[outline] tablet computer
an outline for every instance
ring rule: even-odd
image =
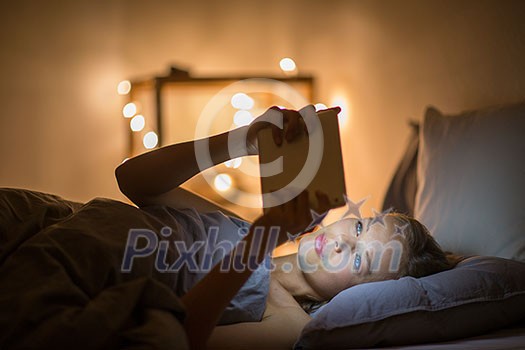
[[[315,194],[317,190],[327,193],[331,209],[345,204],[344,195],[346,191],[339,130],[338,116],[334,108],[316,112],[318,119],[313,112],[313,121],[303,118],[308,126],[308,133],[302,130],[300,134],[289,143],[284,138],[281,145],[277,146],[273,139],[271,127],[263,129],[258,132],[259,161],[263,207],[265,212],[271,207],[282,204],[292,199],[304,190],[308,190],[311,207],[317,212],[319,208]]]

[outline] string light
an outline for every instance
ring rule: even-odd
[[[248,110],[252,109],[254,105],[254,101],[251,97],[244,93],[237,93],[232,96],[231,101],[232,106],[237,109],[244,110]]]
[[[124,80],[120,82],[119,83],[117,87],[117,91],[119,95],[126,95],[130,92],[131,88],[131,82],[128,80]]]
[[[124,117],[129,118],[133,117],[137,112],[137,107],[135,103],[131,102],[129,103],[127,103],[123,108],[122,112]]]
[[[242,158],[238,157],[240,158],[235,158],[227,161],[225,162],[225,166],[229,168],[239,168],[242,163]]]
[[[152,131],[149,131],[151,132],[146,133],[143,138],[143,144],[145,148],[150,149],[151,149],[157,146],[158,142],[158,137],[156,133]]]
[[[143,129],[145,125],[145,118],[141,115],[136,115],[131,119],[130,124],[130,128],[135,132],[143,130]]]
[[[219,191],[224,192],[230,189],[232,185],[232,179],[230,175],[223,173],[216,175],[214,179],[214,184],[215,188]]]
[[[282,59],[281,59],[279,64],[281,69],[285,72],[294,72],[296,69],[296,65],[293,59],[287,57]]]
[[[253,119],[253,115],[248,111],[244,110],[240,110],[235,113],[233,120],[236,126],[240,127],[243,126],[247,125],[251,123]]]
[[[314,106],[317,112],[318,111],[327,109],[327,106],[325,104],[321,103],[316,103]]]

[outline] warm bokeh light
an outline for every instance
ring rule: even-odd
[[[118,85],[117,90],[119,95],[126,95],[130,92],[131,88],[131,82],[128,80],[122,80]]]
[[[244,110],[248,110],[252,109],[254,105],[254,101],[251,97],[244,93],[237,93],[233,95],[231,99],[231,103],[234,108]]]
[[[130,128],[135,132],[143,130],[143,129],[145,125],[145,118],[141,115],[137,115],[133,117],[130,122]]]
[[[334,95],[331,101],[331,106],[336,107],[338,107],[337,106],[341,108],[341,112],[338,114],[340,126],[344,126],[348,124],[349,122],[349,116],[350,114],[349,105],[346,98],[341,94],[337,94],[335,95]]]
[[[253,119],[253,115],[248,111],[244,110],[240,110],[235,113],[233,120],[235,125],[239,127],[247,125],[251,123]]]
[[[227,161],[224,163],[226,167],[231,168],[239,168],[242,163],[242,158],[238,157],[240,158],[235,158]]]
[[[292,72],[296,70],[296,65],[293,59],[287,57],[282,59],[281,59],[279,64],[281,69],[285,72]]]
[[[143,144],[145,148],[150,149],[151,149],[157,146],[158,142],[158,137],[156,133],[152,131],[149,131],[151,132],[146,133],[143,138]]]
[[[230,189],[232,185],[232,179],[230,175],[223,173],[215,176],[214,181],[214,185],[217,190],[222,192],[226,191]]]
[[[325,104],[321,103],[316,103],[314,106],[316,111],[324,110],[328,108]]]
[[[137,112],[137,107],[135,103],[131,102],[129,103],[128,103],[123,107],[123,111],[122,112],[124,117],[129,118],[133,117]]]

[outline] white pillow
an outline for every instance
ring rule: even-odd
[[[428,107],[420,133],[420,149],[418,161],[418,189],[416,197],[415,217],[426,225],[441,246],[446,250],[463,255],[489,255],[520,260],[525,260],[525,103],[465,112],[454,116],[445,116],[433,107]]]

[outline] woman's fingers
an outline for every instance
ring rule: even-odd
[[[307,129],[304,121],[300,113],[296,110],[282,109],[276,106],[273,106],[258,118],[253,121],[248,136],[251,144],[255,144],[256,133],[263,128],[270,127],[272,130],[272,136],[276,145],[280,146],[285,138],[288,143],[292,141],[303,132],[307,133]]]
[[[281,112],[280,116],[283,120],[274,120],[272,124],[271,123],[273,137],[276,144],[281,145],[284,138],[289,142],[294,140],[302,131],[304,128],[304,122],[299,112],[295,110],[285,109],[281,109],[278,107],[274,106],[270,108],[272,109]],[[282,125],[282,129],[277,126],[278,125]]]
[[[288,142],[292,141],[296,138],[298,134],[302,132],[301,124],[304,124],[302,117],[298,111],[292,110],[283,110],[283,114],[285,125],[285,137]]]
[[[270,127],[272,130],[272,134],[275,144],[280,146],[285,138],[288,143],[292,141],[304,132],[305,134],[309,133],[307,127],[299,111],[288,109],[282,109],[276,106],[272,106],[262,115],[256,119],[252,123],[251,129],[248,134],[251,144],[255,145],[255,139],[258,131],[263,128]],[[333,107],[328,109],[338,113],[341,111],[341,107]]]
[[[283,137],[282,134],[282,129],[278,127],[279,124],[283,125],[278,121],[280,120],[272,120],[274,121],[270,123],[270,126],[272,130],[272,134],[275,144],[279,146],[282,144]],[[283,112],[280,108],[276,106],[272,106],[270,109],[278,112],[280,112],[273,115],[277,116],[273,118],[283,118]]]
[[[282,120],[276,120],[271,124],[273,137],[275,142],[278,146],[282,144],[283,139],[286,139],[287,142],[293,141],[301,131],[303,122],[301,116],[298,111],[285,109],[280,109],[277,107],[273,107],[271,108],[281,112]],[[282,125],[282,129],[276,125]]]
[[[282,130],[278,127],[275,125],[273,124],[271,125],[273,138],[276,145],[280,146],[282,143]]]

